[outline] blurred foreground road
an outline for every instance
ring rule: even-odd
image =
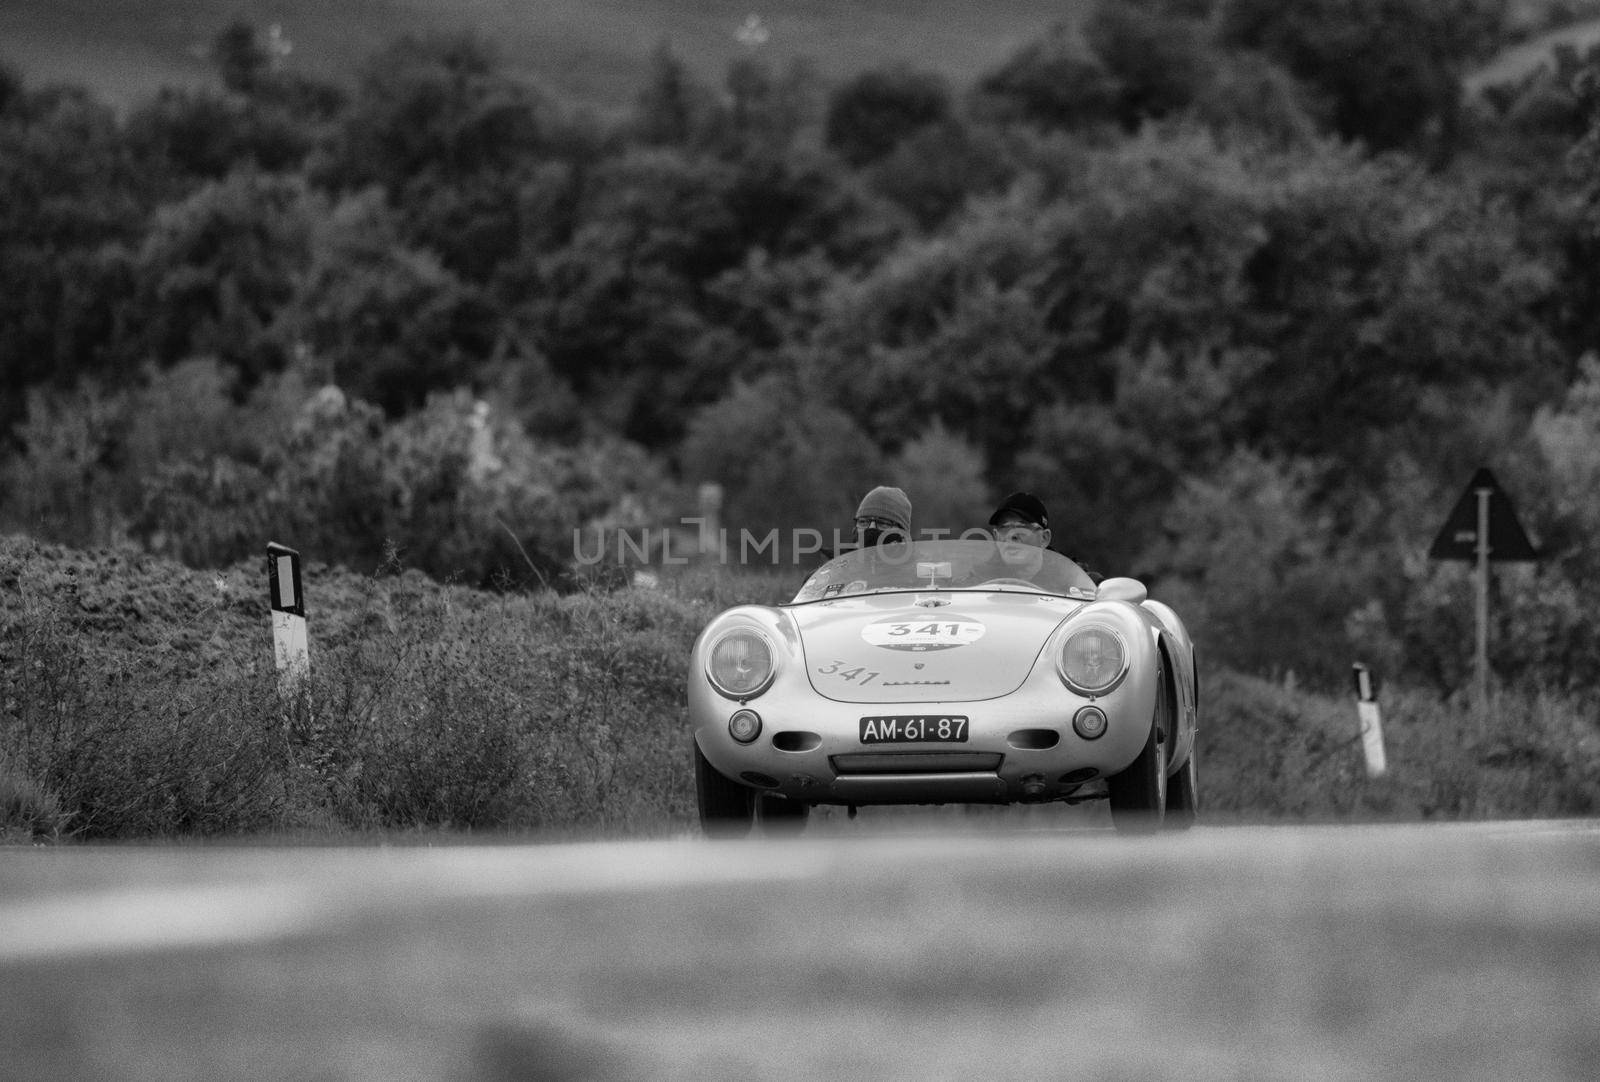
[[[1096,827],[998,816],[871,823],[826,820],[796,839],[713,844],[697,838],[579,845],[340,848],[123,847],[0,850],[0,1077],[35,1079],[979,1079],[1593,1079],[1600,1063],[1600,824],[1591,821],[1364,827],[1201,827],[1187,835],[1129,842]]]

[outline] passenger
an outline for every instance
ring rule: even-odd
[[[853,521],[853,543],[842,544],[838,550],[823,549],[821,554],[825,564],[808,575],[797,596],[805,596],[808,591],[825,587],[832,593],[843,591],[856,582],[853,576],[860,574],[859,568],[834,568],[831,573],[846,576],[835,583],[818,577],[835,557],[862,550],[875,550],[880,546],[909,542],[912,507],[910,499],[901,488],[877,485],[860,500]],[[897,566],[903,562],[903,556],[892,561]]]
[[[856,546],[863,548],[894,542],[902,542],[910,540],[912,507],[911,501],[904,491],[898,487],[878,486],[869,491],[862,499],[856,511],[853,524]]]

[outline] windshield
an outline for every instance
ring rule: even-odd
[[[1077,564],[1055,552],[1030,545],[985,539],[902,542],[856,549],[835,557],[816,571],[804,584],[792,603],[810,602],[857,594],[895,590],[960,590],[977,589],[1025,591],[1092,600],[1097,590],[1093,580]]]

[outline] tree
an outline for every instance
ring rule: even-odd
[[[873,441],[849,416],[807,392],[793,369],[769,374],[751,383],[736,382],[725,397],[695,413],[679,453],[680,474],[689,483],[715,481],[725,488],[724,519],[731,531],[745,530],[762,539],[770,529],[780,532],[779,549],[761,559],[782,560],[793,555],[789,538],[796,529],[818,530],[829,547],[836,528],[848,538],[853,513],[862,495],[876,484],[896,484]]]
[[[490,45],[469,35],[431,38],[402,37],[364,63],[335,153],[324,167],[325,178],[347,188],[379,183],[392,197],[401,197],[416,178],[442,177],[457,181],[475,174],[514,169],[539,151],[546,129],[545,104],[535,91],[501,72]]]
[[[272,55],[262,43],[254,26],[246,21],[236,19],[219,32],[211,45],[211,54],[227,90],[246,93],[254,89],[258,82],[268,71],[273,59]]]
[[[159,209],[129,265],[139,288],[125,315],[154,359],[169,364],[191,356],[214,355],[251,378],[282,367],[288,354],[287,344],[274,332],[273,324],[294,293],[297,279],[308,263],[313,222],[324,210],[300,179],[239,172],[205,186],[189,198]]]
[[[1205,19],[1167,11],[1147,0],[1099,0],[1085,19],[1083,33],[1089,48],[1104,71],[1111,89],[1113,112],[1125,131],[1133,131],[1146,120],[1161,118],[1189,107],[1212,82],[1220,59],[1210,41]]]
[[[1223,0],[1219,15],[1219,40],[1225,46],[1260,50],[1323,95],[1330,128],[1345,139],[1360,140],[1375,150],[1408,148],[1427,152],[1437,160],[1446,160],[1456,149],[1461,79],[1469,62],[1486,57],[1498,43],[1504,19],[1505,0],[1381,0],[1357,5],[1344,0]]]
[[[969,199],[1000,193],[1016,174],[999,135],[990,128],[951,121],[920,128],[897,143],[889,153],[866,168],[871,187],[911,215],[922,230],[931,231],[948,221]]]
[[[1346,618],[1366,597],[1358,570],[1337,559],[1331,519],[1318,509],[1323,467],[1310,461],[1267,459],[1243,450],[1227,459],[1214,472],[1187,477],[1163,518],[1164,537],[1155,538],[1140,558],[1140,574],[1149,576],[1152,592],[1182,613],[1196,639],[1207,644],[1208,662],[1266,675],[1294,674],[1326,689],[1342,686],[1348,675],[1353,645],[1346,641]]]
[[[293,279],[293,292],[274,321],[274,337],[316,364],[330,381],[395,416],[423,406],[431,393],[469,384],[491,354],[497,323],[496,315],[478,293],[445,268],[433,254],[408,246],[380,191],[371,189],[340,201],[310,222],[305,266]]]
[[[950,90],[941,75],[900,67],[866,71],[836,88],[829,96],[825,122],[825,144],[856,168],[886,156],[908,137],[925,128],[950,122],[953,112]]]
[[[728,67],[724,81],[728,103],[725,115],[726,129],[718,143],[721,153],[729,158],[781,156],[793,146],[799,132],[816,118],[818,79],[807,63],[794,61],[780,74],[763,60],[747,55],[736,58]]]
[[[1019,122],[1043,129],[1079,130],[1101,128],[1116,118],[1116,89],[1113,79],[1079,41],[1072,29],[1058,23],[1042,38],[1023,47],[998,68],[978,79],[972,109],[977,115],[1003,122]]]
[[[888,451],[922,434],[922,427],[936,417],[979,448],[992,470],[1004,472],[1015,458],[1017,438],[1042,400],[1041,381],[1053,342],[1035,298],[1040,247],[1033,223],[1000,215],[974,218],[950,234],[906,243],[861,279],[837,288],[816,337],[819,371],[834,401],[857,417]]]
[[[969,441],[949,430],[937,417],[920,434],[906,442],[888,462],[885,474],[913,497],[916,532],[945,529],[958,538],[965,530],[985,525],[993,498],[986,477],[986,465],[981,451]]]
[[[216,180],[241,167],[276,172],[303,169],[313,149],[323,142],[345,106],[346,96],[339,87],[278,69],[275,57],[253,25],[237,20],[222,31],[213,42],[211,53],[224,89],[165,87],[154,98],[133,111],[127,126],[127,138],[142,167],[170,180],[164,192],[171,199],[189,193],[196,179]]]
[[[571,242],[539,263],[536,343],[556,372],[622,433],[654,447],[677,437],[682,423],[684,381],[694,379],[683,362],[702,325],[695,306],[703,283],[737,262],[743,250],[728,199],[736,175],[731,165],[665,148],[633,151],[606,163],[590,177],[576,214],[577,224]]]
[[[489,44],[466,34],[453,37],[401,38],[371,58],[362,68],[358,85],[330,152],[315,173],[318,181],[344,191],[375,184],[382,187],[401,217],[407,243],[437,251],[447,268],[477,283],[487,283],[502,264],[517,257],[524,224],[518,219],[519,193],[553,149],[556,127],[550,110],[536,90],[502,72]]]
[[[48,381],[65,388],[81,373],[96,372],[114,381],[115,369],[133,370],[121,341],[114,311],[131,285],[118,264],[116,249],[137,239],[152,201],[152,186],[124,145],[114,113],[81,90],[57,87],[28,92],[16,81],[0,92],[5,104],[0,110],[0,434],[21,418],[28,388]]]
[[[652,51],[645,80],[633,103],[632,128],[639,142],[652,146],[705,147],[715,131],[726,122],[724,110],[711,88],[697,80],[664,39]]]

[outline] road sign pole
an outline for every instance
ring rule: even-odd
[[[1473,690],[1476,709],[1486,712],[1489,703],[1488,628],[1488,601],[1491,561],[1535,561],[1540,557],[1517,519],[1510,500],[1486,466],[1476,471],[1452,509],[1428,551],[1429,559],[1466,561],[1475,565],[1475,636]]]
[[[1481,712],[1486,712],[1488,707],[1488,593],[1490,568],[1489,517],[1490,499],[1493,489],[1479,487],[1476,491],[1477,499],[1477,527],[1476,550],[1477,565],[1476,588],[1476,634],[1474,663],[1476,704]]]

